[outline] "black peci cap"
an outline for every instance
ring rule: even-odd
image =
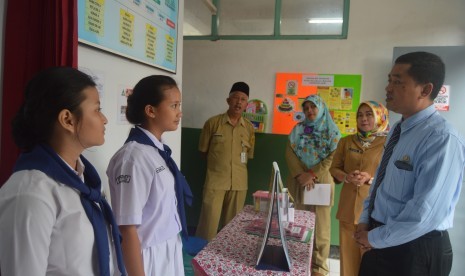
[[[238,91],[245,93],[248,97],[249,95],[249,86],[244,82],[238,82],[234,83],[230,91],[230,93]]]

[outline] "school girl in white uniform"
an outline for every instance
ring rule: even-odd
[[[120,245],[120,236],[109,205],[101,195],[101,182],[96,170],[81,154],[84,149],[103,144],[105,127],[107,120],[100,110],[99,96],[92,78],[74,68],[58,67],[45,70],[35,76],[26,87],[24,103],[13,121],[13,134],[15,142],[23,152],[16,163],[13,174],[0,190],[0,274],[5,276],[24,275],[126,275]]]
[[[162,134],[166,131],[173,131],[177,129],[182,115],[180,108],[181,102],[181,95],[174,80],[166,76],[148,76],[137,83],[128,99],[126,114],[128,121],[135,125],[124,145],[112,158],[107,169],[107,174],[109,179],[112,203],[116,219],[123,236],[123,253],[125,262],[129,275],[168,275],[172,276],[184,275],[181,234],[187,235],[186,222],[184,212],[184,202],[191,203],[192,195],[188,185],[170,156],[171,152],[161,141]]]

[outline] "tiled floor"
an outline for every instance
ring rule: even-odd
[[[329,266],[330,272],[329,276],[339,276],[340,274],[340,263],[339,259],[331,259],[330,257],[329,262]]]

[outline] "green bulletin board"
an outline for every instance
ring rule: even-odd
[[[360,102],[361,84],[361,75],[318,74],[312,73],[278,73],[276,77],[275,96],[273,109],[273,122],[272,133],[279,134],[289,134],[296,123],[305,119],[301,105],[306,96],[317,94],[321,96],[327,105],[335,122],[338,126],[343,136],[356,133],[356,114],[358,106]]]

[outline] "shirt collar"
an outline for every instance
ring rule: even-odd
[[[151,132],[139,126],[135,126],[138,128],[142,131],[148,136],[158,149],[163,150],[164,150],[163,143],[156,138]]]
[[[221,120],[222,124],[225,124],[229,122],[232,125],[230,121],[230,119],[227,113],[227,112],[223,114],[222,121]],[[239,119],[239,121],[238,121],[240,125],[244,126],[244,121],[242,115]]]
[[[434,104],[433,104],[428,107],[416,113],[410,117],[402,121],[402,126],[401,128],[402,132],[406,131],[427,119],[437,112],[434,106]]]
[[[76,168],[71,167],[60,155],[58,155],[63,162],[71,169],[72,169],[75,174],[84,182],[84,175],[83,175],[85,168],[85,166],[80,158],[77,159]]]

